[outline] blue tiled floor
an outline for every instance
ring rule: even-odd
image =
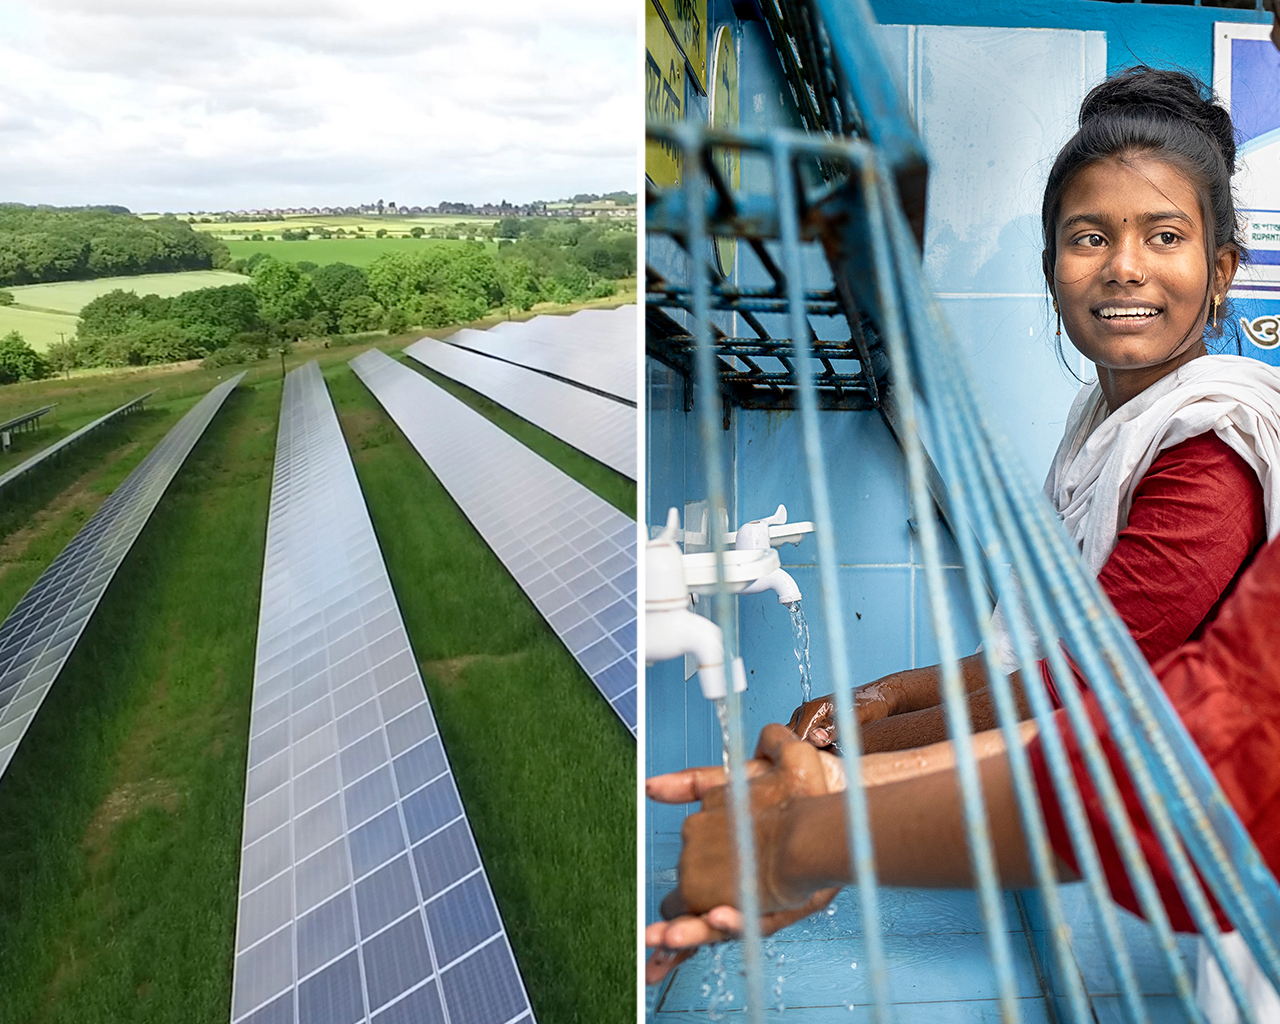
[[[890,995],[900,1021],[928,1020],[932,1024],[967,1024],[1000,1020],[994,980],[975,896],[968,891],[881,890],[881,919]],[[772,990],[781,977],[780,991],[770,995],[786,1008],[768,1015],[802,1023],[869,1020],[870,1001],[864,951],[862,919],[855,890],[845,889],[833,904],[834,912],[807,919],[777,934],[767,945],[768,982]],[[658,1000],[653,1019],[658,1024],[710,1019],[740,1011],[744,996],[739,947],[732,945],[715,950],[704,950],[681,967]],[[1032,959],[1011,895],[1004,904],[1011,931],[1017,984],[1025,1022],[1049,1021]],[[660,889],[672,881],[670,869],[655,871],[654,882]],[[723,970],[717,975],[715,959],[718,955]]]
[[[898,1024],[976,1024],[1001,1020],[987,943],[973,892],[887,889],[880,891],[882,932],[887,964],[890,997]],[[835,914],[809,917],[766,942],[768,998],[784,1009],[770,1008],[766,1019],[806,1024],[871,1021],[861,916],[855,890],[845,889],[834,903]],[[741,1020],[744,991],[739,946],[732,945],[702,951],[683,965],[664,988],[650,997],[653,1024]],[[1005,894],[1005,915],[1011,936],[1021,1019],[1028,1024],[1047,1024],[1052,1019],[1046,1001],[1063,990],[1057,965],[1045,956],[1043,925],[1034,897],[1026,902],[1032,931],[1024,932],[1014,894]],[[1098,1024],[1120,1024],[1125,1019],[1082,886],[1064,886],[1061,893],[1076,962],[1091,999]],[[1187,1018],[1173,994],[1169,973],[1144,922],[1120,910],[1123,930],[1152,1024],[1178,1024]],[[654,837],[655,858],[669,865],[679,846],[675,836]],[[656,863],[650,877],[655,892],[665,891],[674,881],[674,869]],[[1178,947],[1194,978],[1195,940],[1183,937]],[[1047,974],[1043,991],[1032,953],[1033,943]]]

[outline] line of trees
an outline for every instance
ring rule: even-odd
[[[123,366],[202,358],[215,367],[262,358],[272,349],[305,338],[447,326],[476,320],[496,310],[523,311],[544,300],[565,303],[615,294],[619,280],[635,275],[635,227],[568,222],[518,222],[512,229],[515,237],[494,247],[472,242],[384,253],[366,269],[343,263],[290,262],[259,253],[234,267],[250,274],[250,283],[200,289],[169,298],[116,289],[84,305],[75,338],[52,345],[41,358],[14,333],[0,342],[0,384],[80,366]]]
[[[0,286],[219,268],[230,263],[230,253],[223,241],[194,230],[189,224],[171,216],[145,221],[120,207],[61,208],[0,203]]]

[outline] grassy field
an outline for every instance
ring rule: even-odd
[[[376,238],[371,236],[366,238],[313,238],[302,241],[267,241],[229,240],[227,244],[234,259],[243,259],[260,252],[286,262],[310,261],[320,265],[341,262],[366,268],[380,256],[393,252],[420,252],[432,248],[455,246],[463,244],[458,240],[398,237]],[[490,251],[496,249],[496,242],[485,242]]]
[[[16,329],[36,351],[43,351],[62,337],[70,338],[77,330],[79,309],[95,298],[118,288],[141,294],[154,294],[169,297],[197,289],[248,282],[248,277],[224,271],[189,271],[172,273],[95,279],[8,287],[15,299],[15,305],[0,307],[0,336]]]
[[[407,237],[413,227],[421,227],[428,232],[434,228],[452,229],[459,224],[466,224],[478,229],[492,225],[499,218],[470,215],[434,215],[403,216],[315,215],[300,214],[287,216],[284,220],[269,220],[249,222],[211,223],[196,222],[190,227],[229,240],[255,233],[279,235],[284,229],[323,228],[334,231],[340,228],[353,233],[358,227],[371,236],[379,229],[386,229],[389,235]]]
[[[257,365],[208,429],[123,566],[0,785],[0,970],[0,1022],[226,1022],[228,1011],[245,749],[261,561],[280,388],[278,362]],[[633,1021],[635,744],[482,541],[345,363],[359,348],[295,352],[290,367],[319,354],[473,826],[539,1018],[545,1022]],[[29,449],[155,385],[162,389],[147,412],[115,424],[58,465],[48,479],[17,496],[13,514],[0,518],[0,614],[5,614],[111,490],[190,405],[227,371],[169,369],[0,388],[0,419],[56,399],[59,413],[50,430],[20,438]],[[600,477],[586,482],[634,510],[634,486]],[[582,457],[568,449],[555,455],[566,467]],[[534,437],[549,454],[560,442]]]
[[[69,314],[76,314],[93,299],[117,289],[132,291],[139,295],[154,294],[167,298],[198,289],[234,284],[247,283],[248,277],[226,271],[209,270],[117,277],[17,286],[8,289],[14,296],[16,305],[30,309]]]
[[[16,330],[36,351],[43,351],[61,339],[73,337],[78,327],[78,317],[74,314],[60,314],[20,308],[12,306],[0,306],[0,336]]]

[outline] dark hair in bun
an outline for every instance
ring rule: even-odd
[[[1240,241],[1231,184],[1237,150],[1230,113],[1213,101],[1212,93],[1196,78],[1183,72],[1137,66],[1120,71],[1088,92],[1079,112],[1079,129],[1061,150],[1048,177],[1042,207],[1045,274],[1051,280],[1057,256],[1056,228],[1063,194],[1078,170],[1107,157],[1146,154],[1175,165],[1186,177],[1198,195],[1205,232],[1206,260],[1211,270],[1204,308],[1207,313],[1212,287],[1212,270],[1217,254],[1225,245],[1236,249],[1244,262],[1248,255]]]

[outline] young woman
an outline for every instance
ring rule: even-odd
[[[1280,530],[1280,489],[1272,481],[1280,460],[1280,373],[1254,359],[1207,353],[1206,337],[1220,337],[1226,293],[1243,255],[1230,187],[1236,148],[1229,114],[1206,97],[1201,84],[1183,73],[1139,67],[1113,77],[1090,92],[1080,109],[1080,129],[1059,154],[1047,181],[1042,208],[1043,268],[1061,326],[1074,346],[1097,367],[1098,381],[1079,392],[1046,483],[1047,492],[1110,600],[1150,663],[1201,634],[1263,542]],[[855,696],[867,751],[899,749],[946,738],[936,666],[899,673],[860,687]],[[789,724],[798,735],[821,747],[835,741],[830,695],[797,708]],[[981,656],[962,662],[975,730],[994,725]],[[995,618],[1001,664],[1012,673],[1016,663],[999,608]],[[1041,665],[1052,698],[1055,685]]]

